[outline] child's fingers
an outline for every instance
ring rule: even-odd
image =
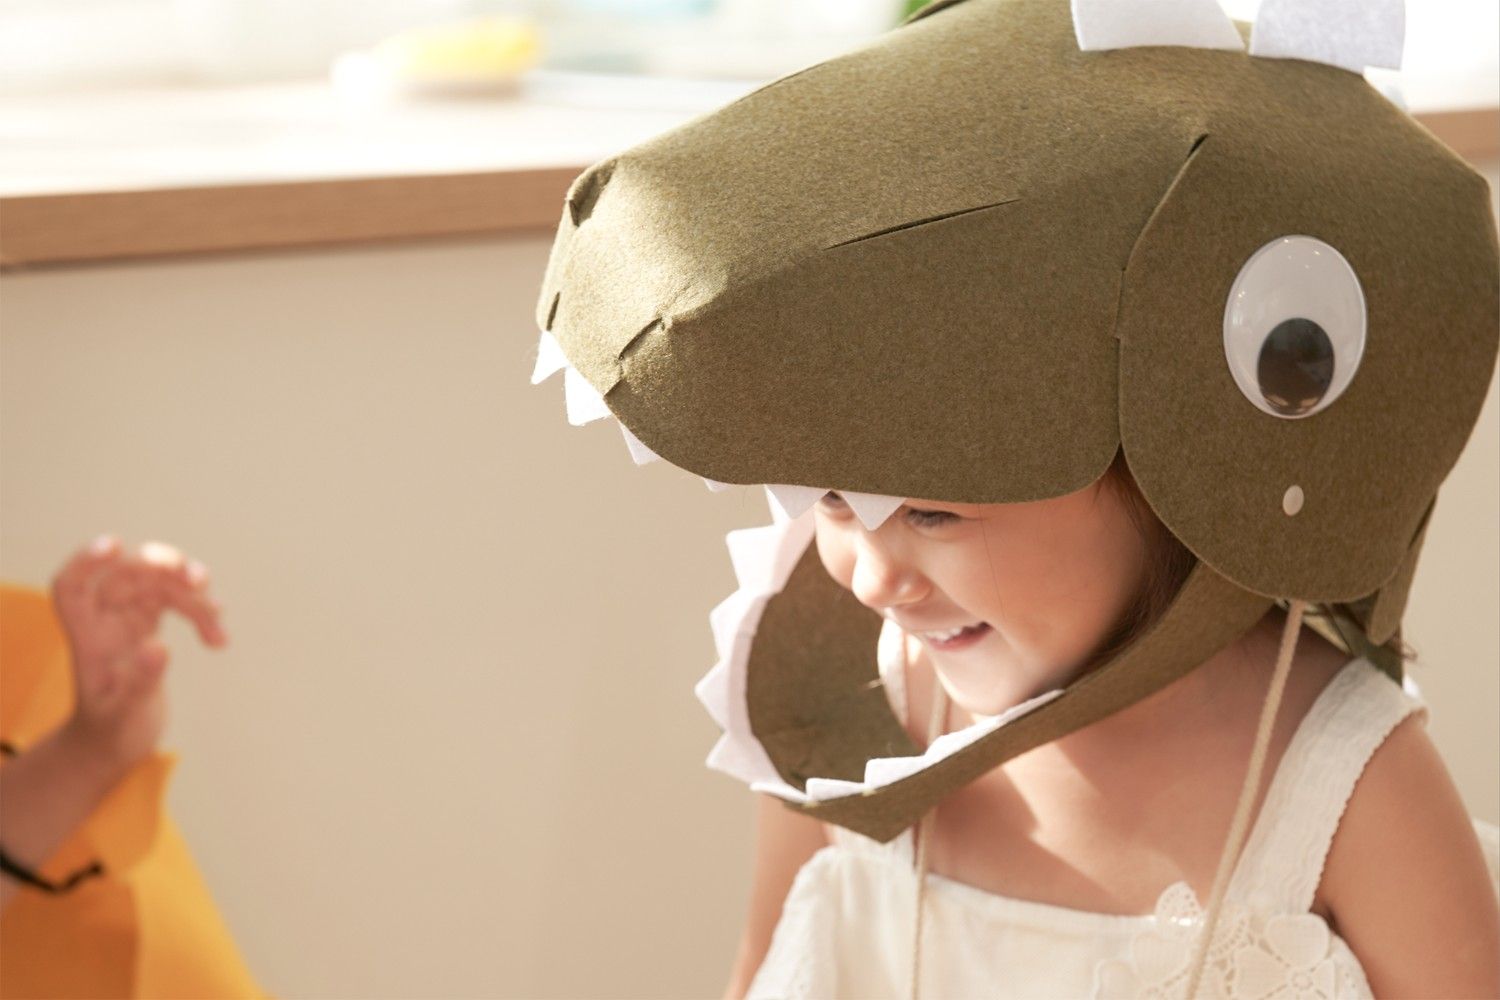
[[[102,571],[119,560],[122,554],[119,540],[110,535],[99,535],[89,546],[77,551],[54,577],[52,587],[54,601],[65,619],[75,619],[92,609],[95,593]]]
[[[134,669],[128,683],[126,697],[137,698],[147,695],[155,689],[165,672],[170,656],[170,651],[165,644],[153,637],[144,641],[137,650],[134,659]]]
[[[189,560],[172,546],[148,542],[141,547],[139,556],[121,565],[117,574],[119,579],[110,583],[106,592],[124,602],[131,602],[152,609],[157,615],[163,607],[172,607],[189,619],[196,627],[202,641],[211,646],[222,646],[228,639],[222,624],[220,606],[207,592],[208,570],[195,560]]]

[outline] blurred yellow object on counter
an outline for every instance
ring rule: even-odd
[[[535,25],[526,19],[507,16],[491,16],[408,29],[378,43],[368,51],[345,54],[335,61],[332,72],[333,83],[341,90],[370,93],[406,90],[418,92],[470,92],[509,88],[520,74],[536,65],[540,51],[540,35]]]

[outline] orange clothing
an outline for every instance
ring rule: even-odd
[[[245,966],[165,805],[167,783],[178,757],[158,751],[134,766],[37,873],[54,883],[97,860],[105,867],[102,875],[85,879],[70,891],[56,896],[23,885],[0,916],[0,998],[265,998]],[[65,721],[73,707],[73,679],[65,637],[47,593],[0,583],[0,737],[21,753]]]

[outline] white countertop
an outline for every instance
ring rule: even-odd
[[[535,74],[517,95],[414,100],[381,104],[347,99],[325,81],[218,88],[166,88],[0,97],[0,197],[293,181],[510,171],[552,167],[579,168],[732,100],[759,82],[702,82]]]
[[[0,96],[0,196],[85,193],[220,185],[581,167],[721,105],[760,83],[535,73],[515,95],[374,103],[347,98],[325,80],[222,88],[162,87],[124,91]],[[1491,106],[1499,100],[1493,79],[1402,79],[1407,102],[1414,113]]]

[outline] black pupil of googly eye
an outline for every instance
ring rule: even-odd
[[[1319,324],[1304,318],[1292,318],[1279,323],[1264,340],[1258,359],[1257,376],[1261,392],[1268,403],[1281,414],[1298,415],[1312,410],[1327,392],[1334,374],[1334,352],[1331,340]]]

